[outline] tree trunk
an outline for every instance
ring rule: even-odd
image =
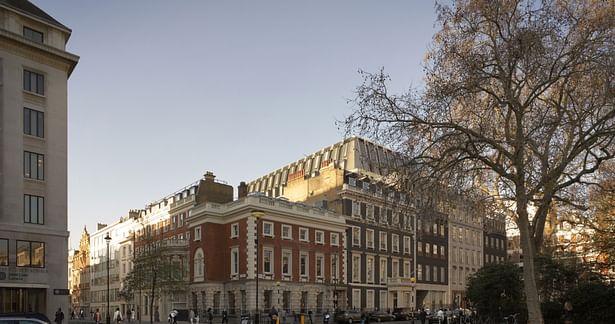
[[[157,275],[156,271],[154,271],[153,274],[151,290],[150,307],[150,324],[153,324],[154,318],[155,313],[153,308],[155,295],[155,289],[156,285]]]
[[[534,258],[535,254],[533,241],[530,235],[528,214],[526,205],[524,206],[518,206],[517,211],[519,218],[518,226],[520,233],[520,240],[523,258],[523,270],[524,288],[526,296],[526,303],[528,311],[528,324],[544,324],[540,306],[536,281]]]

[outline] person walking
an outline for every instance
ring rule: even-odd
[[[562,317],[564,321],[565,324],[572,324],[573,322],[573,310],[571,302],[567,301],[566,301],[564,305],[564,309]]]
[[[278,312],[274,305],[272,307],[269,313],[270,318],[271,322],[271,324],[277,324]]]
[[[94,312],[93,318],[95,322],[95,324],[100,324],[101,322],[101,315],[99,310],[97,307],[95,314]]]
[[[116,308],[116,310],[114,314],[114,322],[117,324],[121,324],[123,319],[119,308]]]
[[[225,308],[222,312],[222,324],[228,324],[228,314],[226,309]]]
[[[421,308],[419,312],[418,317],[421,323],[421,324],[425,324],[426,318],[426,313],[424,309],[425,308]]]
[[[129,324],[131,323],[131,316],[132,314],[130,309],[129,308],[126,312],[127,319]]]
[[[194,324],[194,322],[195,314],[193,309],[190,309],[189,312],[189,318],[190,324]]]
[[[64,317],[64,315],[61,309],[62,308],[58,308],[58,309],[55,314],[54,322],[57,324],[62,324]]]
[[[213,313],[211,308],[207,308],[209,309],[207,310],[208,316],[209,324],[213,324]]]

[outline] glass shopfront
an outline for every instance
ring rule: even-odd
[[[36,312],[45,314],[46,310],[46,289],[40,288],[12,288],[0,287],[0,313],[17,312]]]

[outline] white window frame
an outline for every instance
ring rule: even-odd
[[[383,310],[388,308],[388,292],[385,290],[380,290],[380,309],[382,309]],[[398,303],[398,304],[402,304],[403,302],[402,303]]]
[[[352,200],[352,211],[351,213],[353,217],[357,218],[361,218],[361,204],[360,202],[356,200]]]
[[[353,289],[352,290],[352,307],[355,309],[361,309],[362,305],[361,304],[361,289],[355,289],[357,288]]]
[[[263,247],[262,263],[263,267],[263,273],[268,274],[273,274],[274,272],[274,262],[275,258],[274,253],[274,249],[271,247]],[[271,252],[270,265],[270,269],[266,269],[265,266],[265,260],[267,252]]]
[[[352,226],[352,246],[356,246],[360,247],[361,245],[361,231],[360,227],[354,226]]]
[[[239,237],[239,223],[235,223],[231,224],[231,238],[235,238]]]
[[[201,226],[199,225],[194,228],[194,241],[201,241],[202,237]]]
[[[262,231],[262,235],[266,237],[274,237],[274,223],[272,222],[263,221]],[[269,228],[270,228],[270,232],[268,234],[266,230],[268,228]]]
[[[383,251],[387,251],[388,249],[387,242],[388,236],[386,232],[382,231],[380,231],[379,234],[379,250]],[[384,241],[383,239],[384,237]]]
[[[391,260],[392,268],[391,277],[394,278],[399,278],[399,260],[397,259],[393,259]]]
[[[392,251],[395,252],[399,252],[399,235],[397,234],[391,234],[392,236]]]
[[[325,272],[325,259],[324,255],[321,254],[317,254],[316,257],[315,264],[315,268],[316,278],[319,279],[320,279],[324,278]],[[320,267],[319,264],[319,260],[320,262]],[[320,271],[320,275],[319,273]]]
[[[301,278],[309,278],[309,253],[307,252],[300,252],[299,263],[299,274]],[[303,269],[301,266],[301,261],[305,256],[305,266]]]
[[[373,256],[369,255],[366,258],[366,282],[369,283],[374,283],[375,281],[375,259]],[[370,262],[371,260],[371,264],[370,266]]]
[[[194,278],[193,278],[195,282],[202,281],[204,280],[204,253],[202,249],[198,247],[194,254],[193,258],[194,262],[194,272],[193,274]],[[197,254],[199,254],[198,258]]]
[[[374,220],[374,206],[370,204],[367,204],[366,207],[366,218],[369,220]]]
[[[410,261],[404,261],[403,266],[403,277],[408,278],[412,277],[411,276],[411,265]]]
[[[300,227],[299,230],[299,240],[302,242],[309,242],[309,229],[307,228]],[[304,234],[305,232],[305,235],[301,235]],[[304,236],[303,238],[301,237]]]
[[[406,236],[403,237],[404,243],[404,254],[410,254],[411,248],[411,237],[407,236]]]
[[[374,309],[375,301],[374,303],[375,297],[375,291],[372,289],[367,289],[366,292],[366,307],[368,310],[373,309]]]
[[[331,271],[331,278],[334,279],[339,279],[339,257],[335,254],[330,256],[331,260],[330,259]]]
[[[292,240],[292,225],[282,224],[281,227],[281,235],[282,239],[288,239]],[[288,235],[285,234],[285,229],[289,230],[288,231],[287,233]]]
[[[359,254],[352,254],[351,264],[352,268],[352,281],[355,282],[360,282],[361,280],[361,255]],[[358,260],[357,263],[358,266],[355,268],[355,260]],[[355,271],[355,270],[357,270],[359,271]]]
[[[235,276],[239,274],[239,249],[238,247],[235,247],[231,248],[231,273],[232,276]],[[234,259],[235,253],[237,255],[237,259],[235,262],[235,257]]]
[[[380,279],[379,277],[380,283],[386,283],[387,278],[388,276],[387,265],[388,261],[385,257],[381,256],[380,255],[379,263],[380,261],[379,267]]]
[[[324,231],[319,230],[315,230],[315,243],[320,244],[324,244],[325,242],[325,235]],[[320,240],[319,237],[319,233],[320,235]]]
[[[339,246],[339,234],[337,233],[330,233],[330,245],[333,246]]]
[[[292,274],[292,251],[290,250],[283,250],[282,253],[281,263],[281,267],[282,275],[285,276],[291,276]],[[284,272],[284,261],[283,261],[285,256],[288,256],[288,271],[286,272]]]
[[[373,229],[366,229],[366,248],[374,249],[375,243],[375,237],[374,235],[375,233]],[[371,240],[370,238],[371,236]]]

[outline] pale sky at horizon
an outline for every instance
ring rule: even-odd
[[[69,226],[71,247],[76,248],[84,225],[93,233],[97,222],[112,223],[131,209],[141,208],[199,179],[207,170],[236,188],[240,181],[249,181],[341,140],[343,135],[334,122],[350,113],[352,106],[347,101],[361,81],[358,69],[375,72],[382,67],[391,75],[395,92],[422,85],[422,63],[435,29],[436,16],[433,1],[125,1],[33,0],[34,4],[73,30],[67,50],[81,57],[69,81]]]

